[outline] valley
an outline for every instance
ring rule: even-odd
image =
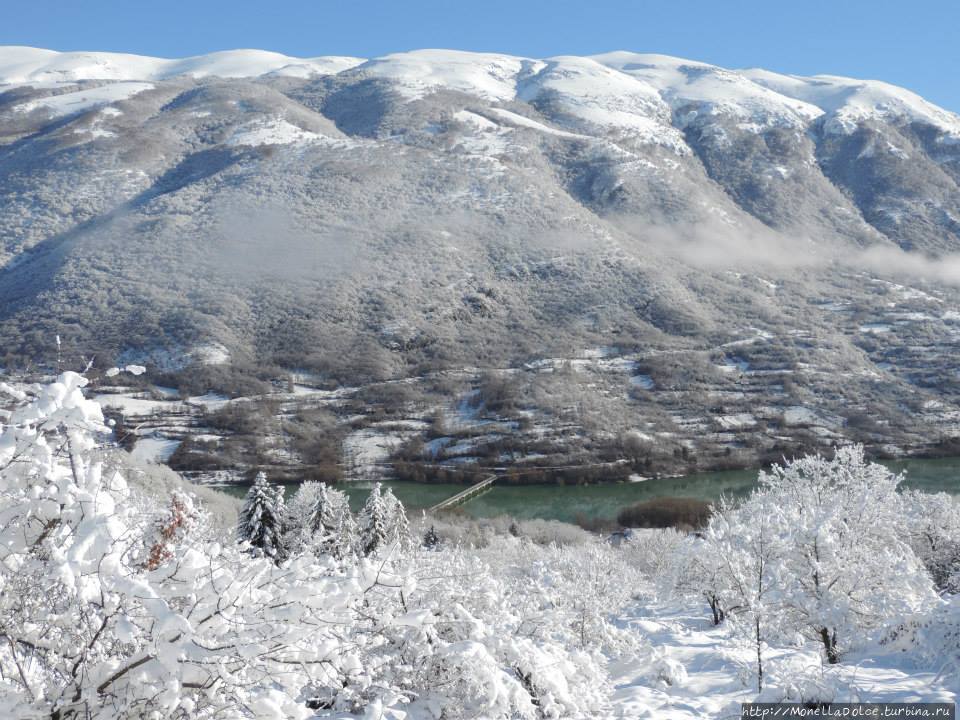
[[[813,335],[795,332],[780,336],[754,327],[747,336],[706,349],[629,351],[614,347],[587,348],[569,357],[535,359],[515,368],[467,368],[348,387],[336,387],[309,373],[278,373],[255,394],[189,394],[189,374],[181,390],[128,376],[129,387],[102,384],[96,397],[128,430],[127,446],[142,459],[165,462],[200,483],[243,484],[260,468],[284,483],[315,479],[367,483],[376,480],[410,480],[432,483],[470,483],[494,469],[511,485],[617,482],[686,476],[698,473],[749,468],[846,443],[863,443],[874,457],[891,459],[956,455],[960,426],[956,376],[951,364],[960,334],[960,309],[949,294],[925,284],[923,289],[872,279],[874,300],[868,307],[838,293],[831,302],[812,300],[810,307],[857,344],[846,371],[836,371],[836,358]]]

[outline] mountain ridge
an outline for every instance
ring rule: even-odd
[[[716,89],[709,83],[683,81],[693,93],[679,93],[673,83],[664,83],[664,73],[650,73],[643,70],[667,69],[677,76],[682,68],[708,73],[732,92],[740,79],[754,84],[753,94],[766,90],[775,94],[780,104],[789,99],[799,104],[795,110],[819,109],[819,115],[844,108],[843,96],[851,95],[861,109],[893,102],[892,110],[928,120],[935,117],[960,139],[960,115],[935,106],[909,90],[877,80],[861,80],[829,74],[809,76],[776,73],[759,68],[726,69],[716,65],[660,54],[638,53],[622,50],[588,56],[556,56],[540,59],[504,54],[431,49],[394,53],[371,59],[341,56],[294,57],[264,50],[246,49],[228,50],[183,58],[161,58],[131,54],[100,52],[62,52],[22,46],[0,46],[0,87],[42,82],[68,82],[82,80],[166,80],[182,76],[196,77],[251,78],[267,75],[302,77],[335,75],[357,69],[395,75],[414,74],[431,65],[475,64],[482,59],[493,65],[516,64],[518,68],[537,63],[542,70],[549,64],[573,60],[593,62],[644,82],[650,88],[684,100],[708,100]],[[450,86],[450,78],[436,77],[438,86]]]

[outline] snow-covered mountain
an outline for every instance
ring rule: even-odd
[[[265,75],[297,77],[334,74],[363,63],[363,59],[344,57],[292,58],[278,53],[256,50],[243,50],[219,52],[201,56],[179,59],[166,59],[126,54],[98,52],[59,52],[36,48],[7,46],[0,51],[0,84],[7,85],[31,84],[36,85],[65,83],[89,80],[127,81],[134,80],[165,80],[178,77],[254,78]]]
[[[346,381],[404,377],[446,367],[502,367],[629,352],[660,381],[643,400],[673,418],[702,411],[740,419],[746,376],[770,408],[823,404],[823,417],[904,408],[908,402],[951,402],[955,379],[947,359],[955,349],[960,303],[955,252],[960,251],[960,117],[892,84],[831,76],[793,77],[756,69],[736,70],[665,56],[623,52],[542,59],[436,50],[400,53],[372,59],[335,57],[295,58],[251,49],[173,60],[104,53],[65,53],[11,46],[0,50],[0,344],[11,363],[52,355],[50,336],[59,331],[68,349],[178,366],[217,347],[216,356],[305,368]],[[612,385],[601,391],[604,414],[644,415],[633,389]]]
[[[960,118],[935,106],[909,91],[886,83],[823,75],[804,77],[778,74],[759,69],[729,70],[703,63],[662,55],[616,52],[590,57],[564,56],[540,60],[503,55],[430,50],[394,54],[370,60],[338,56],[298,58],[261,50],[234,50],[175,60],[107,52],[60,52],[27,47],[5,47],[0,50],[0,86],[53,85],[83,81],[157,81],[178,78],[239,78],[282,77],[311,78],[335,75],[352,69],[391,81],[415,98],[441,89],[461,91],[494,101],[533,101],[545,91],[568,96],[573,105],[597,108],[592,121],[611,126],[618,125],[617,111],[634,116],[658,116],[666,108],[680,109],[696,103],[707,113],[729,113],[764,126],[775,124],[801,127],[820,116],[827,115],[833,131],[846,134],[855,130],[857,124],[871,119],[895,118],[934,125],[955,138],[960,138]],[[636,121],[620,117],[620,121],[629,126]],[[592,115],[585,111],[582,118],[587,122]]]
[[[234,50],[181,59],[167,59],[106,52],[59,52],[27,47],[0,48],[0,86],[53,86],[83,81],[159,81],[177,78],[253,78],[272,77],[317,78],[351,71],[390,81],[412,99],[441,90],[455,90],[498,102],[519,101],[531,102],[547,92],[564,96],[582,121],[610,127],[634,127],[637,116],[664,119],[663,111],[686,109],[682,124],[693,120],[691,105],[713,115],[729,114],[760,127],[803,127],[823,115],[832,133],[849,134],[865,121],[888,119],[921,123],[936,127],[955,140],[960,140],[960,118],[907,90],[883,82],[826,75],[807,77],[779,74],[760,69],[729,70],[704,63],[661,55],[615,52],[589,57],[562,56],[540,60],[502,55],[433,50],[398,53],[370,60],[338,56],[297,58],[260,50]]]

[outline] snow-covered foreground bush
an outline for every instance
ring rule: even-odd
[[[721,504],[702,536],[684,539],[668,573],[663,576],[664,585],[674,593],[703,598],[715,625],[725,621],[739,640],[753,648],[757,689],[763,689],[765,653],[770,645],[791,646],[804,639],[818,644],[828,665],[839,663],[847,653],[868,646],[905,618],[937,618],[943,615],[931,571],[936,568],[940,587],[948,586],[956,546],[948,542],[957,520],[948,512],[932,513],[950,499],[932,496],[902,495],[896,491],[901,478],[880,465],[866,461],[861,447],[839,448],[833,460],[811,455],[760,474],[760,487],[740,505]],[[926,549],[923,558],[914,548]]]
[[[588,588],[582,595],[568,582],[559,582],[554,592],[539,592],[545,586],[534,584],[551,574],[546,565],[531,563],[517,541],[509,538],[500,549],[496,575],[483,557],[455,550],[421,553],[406,560],[407,573],[402,576],[385,571],[378,586],[365,598],[364,619],[354,631],[366,637],[364,661],[371,685],[403,688],[414,703],[405,709],[415,717],[472,718],[548,718],[595,717],[607,707],[608,685],[601,651],[607,641],[608,623],[593,624],[594,618],[610,608],[604,599],[597,600]],[[335,687],[327,690],[342,697],[345,691]],[[560,572],[575,572],[568,563]],[[519,565],[511,566],[511,553]]]
[[[104,430],[100,407],[82,396],[83,377],[67,372],[12,415],[0,438],[0,620],[2,624],[0,713],[5,717],[206,717],[225,711],[263,717],[296,717],[308,714],[300,698],[310,681],[350,671],[351,655],[343,652],[337,626],[348,621],[356,596],[364,590],[364,567],[352,576],[332,573],[328,564],[306,557],[280,569],[270,561],[250,558],[233,542],[221,544],[206,536],[202,515],[183,494],[145,516],[143,498],[135,498],[120,475],[105,476],[92,454],[95,434]]]
[[[645,656],[636,635],[613,627],[610,615],[628,600],[635,573],[613,549],[596,542],[581,548],[542,547],[514,537],[498,538],[483,551],[415,548],[387,499],[368,502],[357,529],[361,543],[334,543],[329,528],[345,521],[315,487],[294,504],[301,533],[262,532],[266,506],[276,499],[262,486],[260,507],[244,512],[240,531],[259,545],[223,537],[189,495],[175,492],[162,503],[129,487],[118,473],[105,473],[94,446],[97,435],[106,431],[99,405],[83,398],[84,377],[68,372],[14,410],[0,437],[0,717],[100,718],[317,717],[425,718],[595,718],[609,711],[609,689],[604,660],[612,654]],[[320,531],[317,539],[304,536],[306,525]]]

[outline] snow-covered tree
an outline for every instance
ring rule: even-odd
[[[865,639],[866,633],[898,615],[918,611],[932,600],[931,580],[912,550],[904,540],[902,503],[896,489],[902,478],[880,465],[866,461],[862,446],[839,448],[832,460],[810,455],[761,474],[759,496],[790,549],[782,562],[785,602],[795,627],[821,642],[829,664],[839,662],[845,649]]]
[[[903,506],[897,488],[901,479],[879,464],[867,462],[860,446],[837,449],[833,459],[810,455],[760,473],[758,489],[733,512],[722,513],[711,524],[708,538],[714,535],[722,555],[739,544],[744,553],[737,563],[727,563],[724,581],[728,589],[736,590],[737,611],[752,613],[759,604],[760,581],[764,592],[776,595],[781,625],[821,643],[828,663],[838,663],[845,650],[866,639],[870,632],[898,615],[918,611],[934,598],[929,576],[904,538]],[[765,573],[759,575],[759,547],[743,547],[744,539],[759,542],[762,528],[764,549],[773,553],[764,561]],[[751,576],[754,588],[743,594],[737,588]],[[722,532],[718,531],[727,522],[731,526]],[[728,617],[735,608],[727,607]]]
[[[320,482],[305,482],[298,489],[286,508],[285,522],[286,544],[289,552],[294,553],[308,550],[342,559],[348,556],[356,543],[356,531],[355,522],[350,511],[348,498],[345,494]]]
[[[248,543],[255,553],[260,553],[272,559],[279,564],[287,557],[283,539],[284,517],[284,509],[283,488],[271,486],[264,472],[259,472],[248,492],[239,516],[238,529],[238,536],[241,541]]]
[[[706,598],[715,625],[727,618],[734,636],[749,644],[756,658],[758,687],[763,685],[765,646],[772,641],[792,642],[799,634],[820,645],[828,665],[840,662],[845,652],[874,638],[886,625],[908,615],[929,610],[936,599],[931,578],[910,545],[935,547],[950,555],[947,528],[953,522],[944,518],[930,521],[937,531],[910,517],[930,500],[897,493],[900,477],[865,459],[862,447],[838,448],[833,458],[806,456],[760,474],[758,488],[739,504],[721,503],[700,537],[688,537],[661,584],[661,591]]]
[[[376,482],[358,516],[360,552],[365,556],[370,556],[382,548],[396,545],[402,548],[408,546],[410,541],[410,530],[404,507],[389,488],[384,492],[380,484]]]
[[[766,506],[767,496],[758,493],[745,507],[735,509],[725,503],[720,503],[704,533],[704,540],[709,556],[716,560],[708,568],[720,570],[711,579],[704,594],[710,603],[715,625],[728,616],[736,632],[749,643],[756,662],[757,692],[762,691],[764,676],[764,650],[770,637],[776,633],[782,620],[782,579],[779,575],[784,557],[786,534],[776,525],[770,508]]]
[[[387,508],[383,500],[380,483],[376,483],[372,489],[365,503],[358,516],[359,533],[359,548],[363,555],[368,556],[387,543],[388,533],[388,513]]]
[[[723,557],[716,546],[701,534],[688,536],[673,548],[667,563],[662,567],[662,572],[654,577],[660,592],[668,595],[693,596],[701,598],[706,602],[714,625],[719,625],[725,621],[731,600],[728,596],[727,573]]]
[[[577,555],[576,562],[569,558],[566,563],[560,564],[566,575],[563,586],[568,590],[560,596],[560,604],[570,615],[576,646],[582,649],[607,641],[604,635],[609,626],[612,613],[625,605],[629,598],[631,590],[630,575],[626,570],[621,558],[602,545],[595,544],[575,550],[563,549],[558,552],[568,556]]]
[[[403,504],[394,494],[389,486],[383,493],[382,498],[387,511],[388,525],[388,542],[399,544],[402,548],[407,548],[411,543],[411,534],[409,521]]]

